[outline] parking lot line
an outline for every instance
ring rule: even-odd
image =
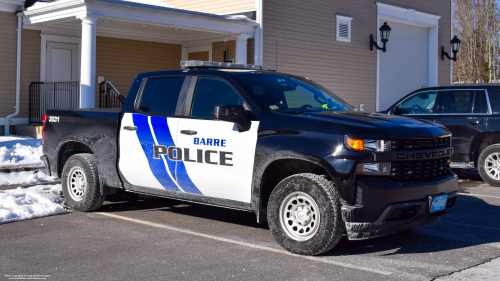
[[[500,197],[496,196],[486,195],[477,194],[467,193],[459,193],[459,195],[461,195],[473,197],[487,197],[500,199]]]
[[[340,262],[328,260],[328,259],[318,257],[306,256],[297,255],[283,250],[239,241],[215,236],[206,234],[184,229],[162,224],[154,223],[146,221],[140,220],[118,215],[100,212],[95,213],[105,216],[137,223],[150,226],[169,230],[183,233],[205,238],[239,245],[271,252],[295,257],[328,264],[358,270],[384,275],[389,275],[393,272],[384,271]]]

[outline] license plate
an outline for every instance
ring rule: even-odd
[[[432,201],[430,210],[431,214],[433,212],[444,210],[446,208],[446,204],[448,196],[447,194],[443,195],[439,195],[432,198]]]

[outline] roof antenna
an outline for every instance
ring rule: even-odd
[[[224,47],[223,52],[223,62],[226,63],[227,63],[227,57],[226,50]]]

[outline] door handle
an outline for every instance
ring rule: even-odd
[[[190,135],[196,135],[197,133],[197,131],[191,130],[181,130],[180,132],[181,134]]]
[[[123,127],[125,130],[132,131],[136,131],[137,129],[137,127],[135,126],[125,126]]]
[[[476,121],[470,121],[469,124],[474,125],[478,125],[483,123],[483,122],[478,120]]]

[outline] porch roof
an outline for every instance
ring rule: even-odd
[[[97,35],[113,37],[133,37],[137,40],[147,40],[176,43],[220,37],[228,37],[243,34],[254,35],[258,23],[245,17],[237,17],[218,15],[182,10],[169,7],[146,4],[156,2],[142,0],[141,3],[121,0],[60,0],[53,2],[40,2],[24,11],[23,27],[27,29],[45,30],[58,35],[65,35],[80,34],[82,17],[99,19],[97,25]]]

